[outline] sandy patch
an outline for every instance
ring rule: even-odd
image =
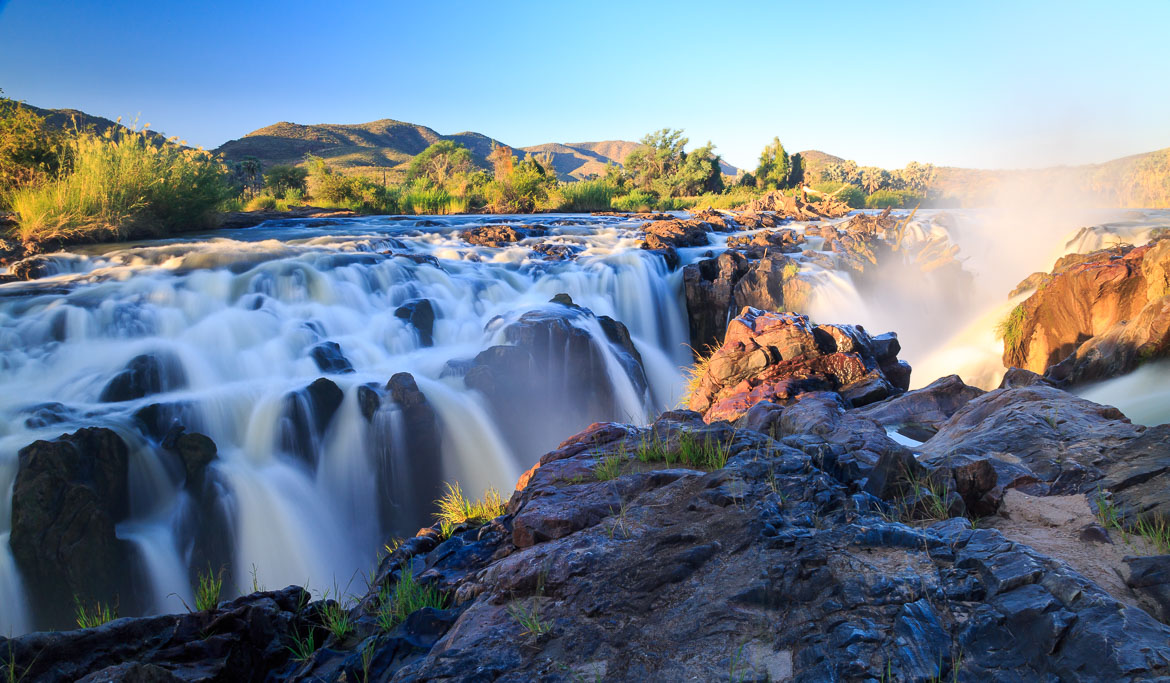
[[[1115,531],[1108,534],[1111,542],[1103,542],[1099,534],[1084,530],[1098,525],[1085,495],[1035,497],[1010,488],[1005,494],[999,516],[983,521],[990,527],[997,529],[1010,540],[1027,545],[1044,554],[1065,562],[1119,600],[1127,604],[1140,607],[1136,597],[1125,584],[1122,577],[1125,570],[1124,556],[1156,554],[1142,539],[1131,536],[1124,539]]]

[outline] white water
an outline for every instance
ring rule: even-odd
[[[612,352],[596,320],[577,320],[600,347],[620,417],[641,423],[678,400],[688,341],[679,273],[669,274],[661,258],[636,248],[635,225],[617,220],[540,216],[522,220],[550,227],[546,241],[581,247],[575,261],[545,262],[521,244],[497,250],[469,246],[454,233],[485,219],[290,221],[198,239],[173,240],[60,256],[58,274],[32,283],[0,287],[0,485],[10,500],[18,450],[30,443],[93,425],[113,427],[130,444],[131,519],[119,525],[118,535],[136,547],[154,611],[177,611],[192,598],[180,521],[191,505],[176,458],[137,433],[132,413],[152,403],[180,404],[183,425],[213,438],[219,450],[213,468],[231,515],[233,577],[240,591],[250,590],[252,570],[263,585],[345,585],[371,565],[390,533],[414,530],[381,528],[377,511],[375,460],[403,446],[401,413],[387,400],[369,428],[358,407],[357,388],[364,383],[384,384],[395,372],[411,372],[440,419],[443,475],[474,495],[492,485],[506,494],[538,454],[520,452],[501,435],[481,395],[466,390],[460,377],[442,377],[447,361],[470,358],[501,339],[503,324],[565,292],[578,304],[626,323],[645,363],[650,392],[640,394]],[[312,449],[319,462],[313,471],[279,448],[286,396],[324,375],[307,352],[324,340],[337,342],[356,372],[329,377],[346,393],[340,409]],[[169,351],[180,363],[187,382],[173,390],[122,403],[99,403],[101,389],[136,355]],[[0,631],[19,634],[31,626],[18,573],[6,541],[0,554]],[[401,303],[418,298],[429,298],[437,311],[433,347],[422,347],[412,326],[392,314]],[[63,403],[67,418],[51,425],[26,424],[36,405]],[[439,257],[441,267],[376,254],[386,250]],[[8,538],[10,503],[0,513],[0,534]],[[580,415],[580,426],[605,416]],[[409,482],[394,482],[394,490],[409,489]]]

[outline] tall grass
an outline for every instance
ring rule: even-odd
[[[57,176],[40,183],[14,190],[9,197],[9,204],[18,215],[18,235],[26,242],[59,241],[95,241],[167,234],[180,231],[211,228],[215,222],[217,209],[232,196],[224,166],[208,152],[152,141],[144,131],[111,131],[101,135],[80,133],[66,139],[64,157],[69,161]]]
[[[436,502],[439,508],[436,516],[440,523],[448,524],[453,527],[466,522],[479,523],[485,523],[503,514],[506,504],[497,490],[489,487],[481,500],[473,500],[465,497],[458,483],[454,484],[447,483],[447,493]]]
[[[613,199],[619,195],[621,189],[613,183],[600,179],[596,179],[562,184],[559,189],[560,201],[556,209],[560,211],[575,212],[607,211],[611,209]]]

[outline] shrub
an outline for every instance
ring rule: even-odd
[[[423,178],[440,185],[447,183],[453,176],[470,172],[474,166],[470,151],[462,145],[449,140],[440,140],[427,148],[411,160],[406,176],[408,180]]]
[[[297,191],[303,194],[307,189],[307,183],[308,169],[301,167],[285,165],[276,165],[269,168],[263,175],[265,188],[278,198],[287,198],[290,191]]]
[[[407,187],[405,191],[399,198],[399,207],[403,213],[424,214],[447,214],[452,198],[449,192],[441,187],[427,187],[421,184],[414,184]]]
[[[896,208],[903,206],[903,199],[900,193],[890,190],[877,190],[865,198],[865,207],[873,209]]]
[[[262,194],[254,197],[247,202],[244,206],[244,210],[249,211],[271,211],[278,210],[278,200],[273,195],[267,194]]]
[[[56,174],[60,166],[60,152],[61,134],[45,125],[44,118],[17,102],[0,96],[0,206],[4,203],[5,195],[13,189],[32,184]]]
[[[216,209],[232,195],[224,166],[207,152],[151,140],[144,131],[110,131],[100,135],[82,133],[67,139],[65,147],[70,163],[54,178],[16,190],[10,195],[10,204],[19,215],[19,234],[26,241],[60,240],[64,241],[97,240],[161,234],[213,227],[217,216]]]

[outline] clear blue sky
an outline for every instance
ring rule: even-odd
[[[540,2],[177,2],[0,0],[0,86],[7,95],[39,106],[76,108],[107,117],[131,117],[208,148],[276,121],[352,123],[387,117],[427,125],[444,134],[473,129],[517,147],[560,140],[636,139],[660,126],[683,128],[695,145],[710,139],[732,164],[754,167],[760,148],[777,135],[791,152],[812,147],[870,164],[898,167],[911,160],[982,168],[1093,162],[1170,145],[1170,2],[872,2]]]

